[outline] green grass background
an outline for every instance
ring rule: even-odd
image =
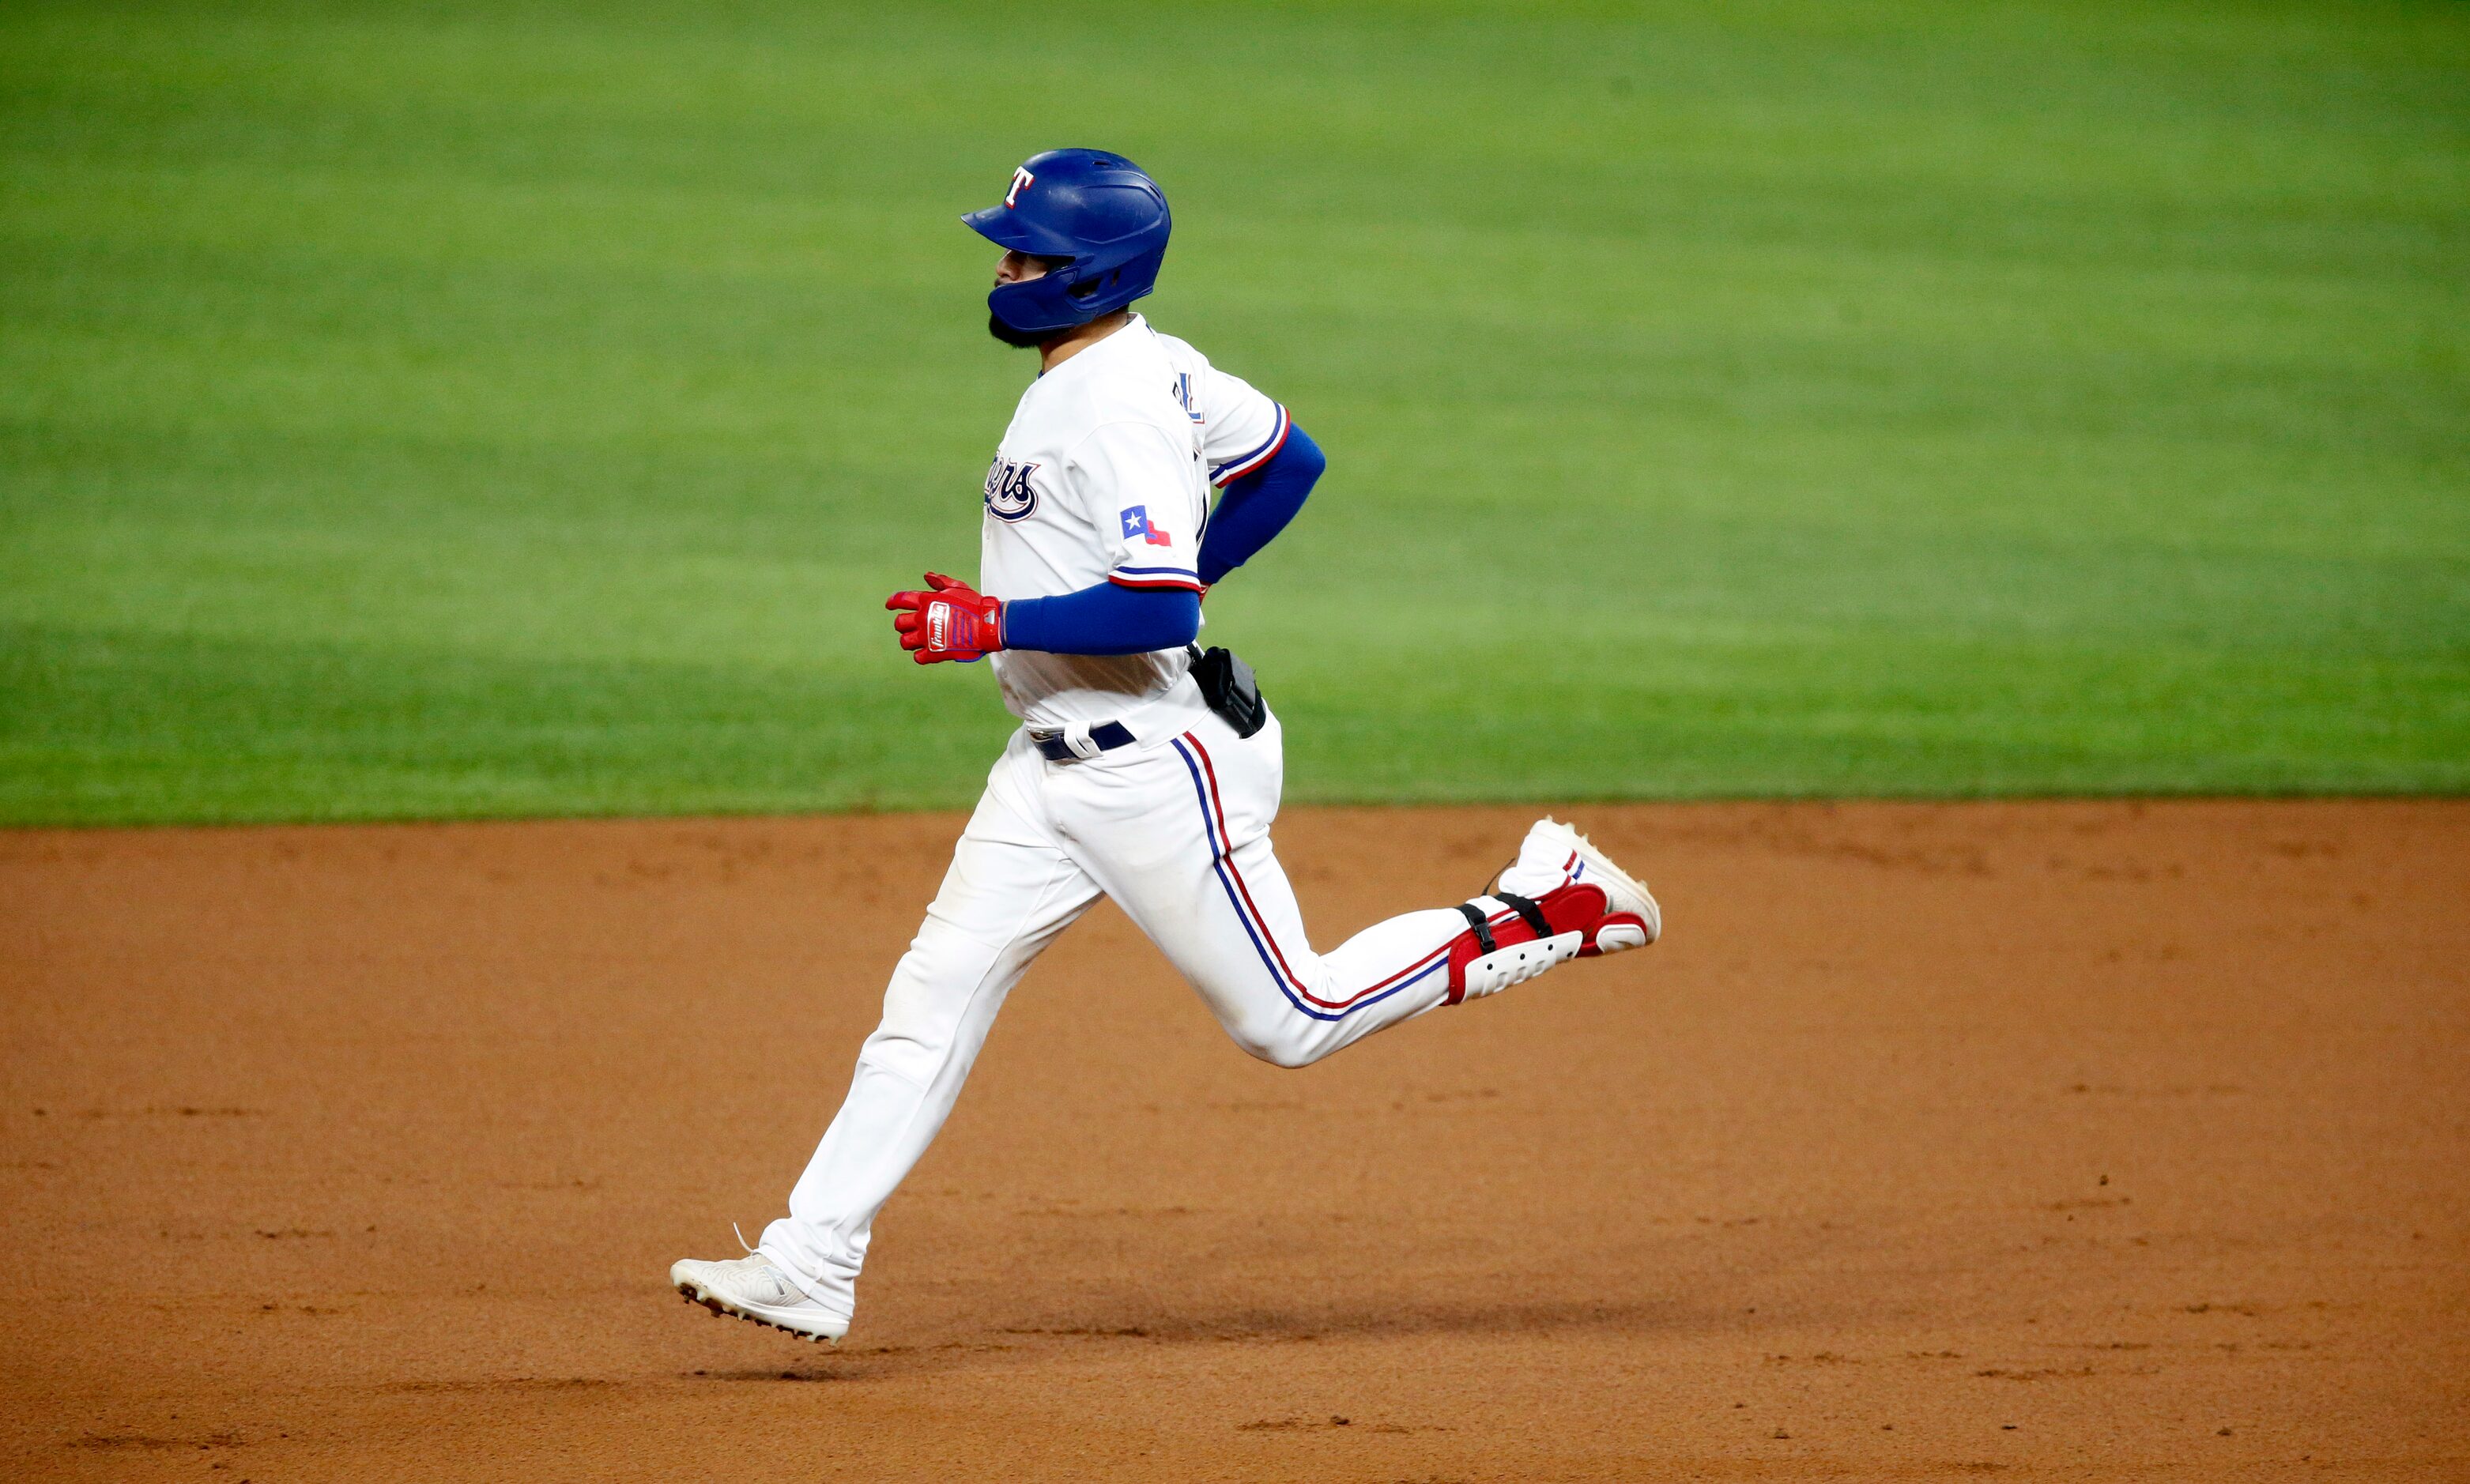
[[[99,822],[891,807],[966,802],[1008,727],[983,668],[915,669],[896,653],[878,600],[926,566],[973,570],[981,474],[1030,366],[982,333],[990,253],[953,218],[998,196],[1018,158],[1060,142],[1123,149],[1163,178],[1179,221],[1154,319],[1287,401],[1333,462],[1298,526],[1210,599],[1211,637],[1254,660],[1288,726],[1292,798],[1382,800],[2177,791],[2459,791],[2470,784],[2470,11],[2454,4],[887,5],[0,7],[0,821]]]

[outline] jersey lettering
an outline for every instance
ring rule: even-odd
[[[1006,522],[1019,522],[1034,513],[1038,493],[1029,477],[1038,467],[1037,462],[1014,463],[998,456],[990,465],[985,483],[985,501],[990,513]]]

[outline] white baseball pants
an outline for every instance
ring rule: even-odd
[[[864,1042],[849,1095],[789,1197],[790,1215],[768,1225],[757,1249],[826,1307],[849,1314],[873,1219],[942,1127],[1006,996],[1038,954],[1103,894],[1112,898],[1198,990],[1228,1033],[1247,1053],[1284,1067],[1303,1067],[1371,1032],[1432,1010],[1447,999],[1449,946],[1469,925],[1456,908],[1413,912],[1373,925],[1324,956],[1310,948],[1299,909],[1269,839],[1283,781],[1281,729],[1276,719],[1246,740],[1202,707],[1161,707],[1174,720],[1133,744],[1082,762],[1051,763],[1018,731],[995,766],[920,933],[893,974],[879,1028]],[[1503,888],[1539,896],[1567,878],[1523,861],[1503,875]]]

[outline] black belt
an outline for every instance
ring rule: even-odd
[[[1077,727],[1049,730],[1043,729],[1030,730],[1031,740],[1048,760],[1060,763],[1078,761],[1096,756],[1102,753],[1132,744],[1137,737],[1119,722],[1110,721],[1087,727],[1085,733],[1087,752],[1077,750],[1073,744],[1073,733],[1080,730]]]

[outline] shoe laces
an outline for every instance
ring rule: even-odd
[[[734,1262],[750,1264],[750,1271],[757,1273],[772,1285],[779,1299],[792,1306],[815,1303],[813,1296],[785,1269],[762,1254],[757,1245],[748,1242],[737,1223],[733,1220],[733,1233],[746,1255]]]

